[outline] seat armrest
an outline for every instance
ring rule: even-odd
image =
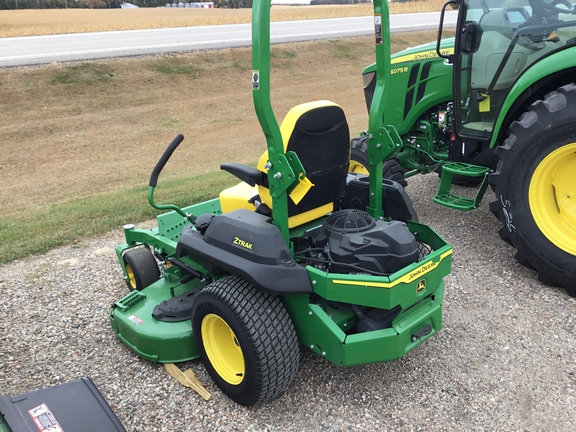
[[[263,178],[264,174],[257,169],[250,166],[237,163],[225,163],[220,166],[220,169],[224,170],[232,174],[241,180],[245,182],[251,186],[259,185],[263,185]]]

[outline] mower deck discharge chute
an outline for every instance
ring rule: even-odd
[[[443,278],[450,273],[452,248],[430,228],[418,222],[410,199],[398,183],[382,178],[382,160],[396,149],[398,137],[394,129],[383,125],[376,97],[372,110],[368,147],[370,175],[348,173],[350,161],[350,136],[343,109],[331,101],[315,101],[293,107],[279,127],[270,104],[269,0],[253,3],[253,102],[268,146],[256,168],[237,164],[225,164],[221,167],[242,180],[215,199],[182,208],[154,203],[153,194],[159,173],[184,137],[178,136],[170,145],[152,173],[148,198],[153,207],[170,211],[157,217],[158,227],[147,231],[130,225],[124,227],[126,242],[116,248],[130,292],[110,309],[110,322],[119,339],[138,355],[153,362],[170,363],[200,358],[217,386],[238,404],[251,405],[266,402],[286,390],[296,375],[299,358],[298,342],[337,365],[350,366],[398,359],[440,330],[442,324]],[[388,35],[387,2],[378,0],[374,3],[380,34]],[[389,67],[388,40],[376,40],[377,59]],[[381,74],[377,92],[382,90],[389,75]]]

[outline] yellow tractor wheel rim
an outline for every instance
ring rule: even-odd
[[[245,364],[242,350],[234,333],[228,324],[219,316],[215,314],[208,314],[203,319],[201,325],[201,333],[205,351],[210,363],[221,378],[231,385],[237,385],[241,383],[244,378],[245,372]]]
[[[537,225],[546,238],[559,248],[572,255],[576,255],[576,143],[571,143],[554,151],[544,158],[537,167],[530,182],[529,191],[529,200],[530,210]]]
[[[350,160],[350,162],[348,172],[369,175],[369,171],[368,170],[364,165],[359,162],[354,160]]]
[[[126,264],[126,271],[128,278],[128,283],[132,289],[136,290],[136,280],[135,275],[130,265]]]

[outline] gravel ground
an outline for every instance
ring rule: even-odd
[[[576,422],[576,343],[574,337],[576,301],[561,290],[540,285],[533,272],[513,262],[514,250],[498,238],[498,223],[485,204],[474,212],[461,213],[437,206],[430,201],[439,181],[434,175],[411,179],[408,189],[422,221],[431,225],[454,246],[453,272],[446,280],[443,331],[396,362],[341,369],[307,351],[302,351],[298,376],[289,390],[278,399],[261,407],[243,408],[229,401],[212,383],[198,360],[180,366],[191,367],[214,397],[208,402],[167,375],[161,366],[139,359],[116,339],[107,321],[108,306],[127,292],[113,250],[123,237],[122,229],[0,267],[0,394],[14,395],[90,376],[128,431],[249,430],[363,430],[529,430],[572,431]]]

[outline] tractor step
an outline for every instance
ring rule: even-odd
[[[445,173],[451,173],[454,175],[459,175],[472,178],[479,177],[483,176],[491,171],[490,168],[459,162],[454,162],[450,163],[447,163],[442,166],[442,174],[444,178]]]
[[[490,168],[459,162],[447,163],[442,166],[442,175],[438,193],[433,200],[436,203],[451,208],[463,211],[473,210],[479,206],[488,185],[488,175],[492,172]],[[472,178],[476,178],[483,177],[482,181],[479,186],[475,196],[473,198],[455,194],[451,192],[451,188],[454,175]]]

